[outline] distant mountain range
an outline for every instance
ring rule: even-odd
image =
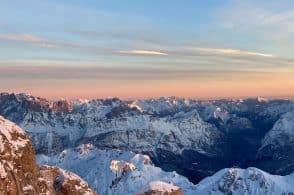
[[[76,173],[89,183],[99,194],[134,194],[138,193],[168,191],[175,193],[194,194],[271,194],[294,193],[294,181],[292,172],[294,171],[294,102],[290,100],[276,99],[270,100],[263,98],[212,100],[206,101],[183,99],[173,97],[143,100],[125,101],[116,98],[110,99],[99,99],[79,101],[69,101],[65,100],[51,101],[25,94],[18,94],[0,93],[0,115],[17,124],[24,129],[31,139],[36,151],[39,164],[55,165]],[[284,175],[280,176],[270,174]]]

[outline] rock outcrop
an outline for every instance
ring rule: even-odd
[[[0,194],[17,195],[28,194],[32,195],[43,194],[54,194],[58,195],[67,194],[96,194],[88,185],[87,183],[77,176],[73,174],[56,167],[47,167],[49,166],[40,167],[36,164],[34,148],[28,137],[20,127],[0,116]]]

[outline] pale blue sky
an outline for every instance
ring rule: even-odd
[[[24,1],[12,0],[0,0],[0,71],[2,68],[2,83],[10,84],[9,79],[27,80],[30,75],[19,74],[8,72],[17,67],[18,73],[25,72],[32,67],[38,74],[39,79],[46,78],[56,80],[56,74],[61,81],[69,76],[57,73],[66,67],[74,70],[71,79],[89,80],[88,70],[82,71],[85,66],[95,69],[100,74],[91,74],[91,79],[96,82],[103,80],[106,84],[105,77],[101,77],[101,72],[109,76],[109,83],[114,76],[118,80],[139,80],[138,75],[144,74],[143,79],[154,79],[154,71],[159,79],[174,81],[180,80],[186,77],[183,72],[195,72],[195,75],[188,74],[190,78],[198,77],[200,72],[203,78],[207,73],[209,78],[225,80],[227,76],[220,74],[209,76],[213,73],[218,72],[248,74],[248,72],[265,73],[293,73],[294,29],[294,3],[290,0],[260,0],[256,1],[226,0],[209,0],[205,1],[187,0],[183,1],[175,0],[75,0],[70,1],[62,0],[28,0]],[[30,90],[30,86],[17,84],[1,89],[3,90]],[[117,70],[125,72],[125,76],[117,75]]]

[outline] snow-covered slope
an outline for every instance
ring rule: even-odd
[[[182,189],[184,194],[192,194],[196,187],[184,177],[179,175],[175,172],[164,172],[159,168],[154,166],[148,156],[126,151],[114,150],[100,150],[89,144],[85,145],[82,145],[75,149],[64,150],[61,154],[53,156],[38,155],[37,157],[39,164],[47,164],[61,167],[69,170],[79,175],[83,178],[100,194],[104,195],[111,194],[116,195],[135,194],[140,192],[155,181],[159,181],[167,183],[171,185],[177,186]]]
[[[284,176],[271,175],[265,172],[255,168],[240,169],[238,168],[232,168],[228,169],[224,169],[218,172],[212,176],[204,179],[197,185],[197,189],[194,194],[211,194],[220,195],[224,194],[239,195],[263,195],[294,194],[294,173],[290,175]]]
[[[266,134],[264,139],[262,143],[262,147],[265,147],[269,145],[275,145],[275,147],[282,147],[286,145],[293,144],[294,144],[294,110],[293,112],[289,112],[285,114],[277,121],[272,129]]]
[[[272,129],[266,134],[259,149],[258,154],[259,166],[265,170],[277,174],[283,174],[288,173],[294,170],[294,111],[282,115],[280,119],[276,122]]]
[[[181,192],[186,195],[192,195],[199,194],[206,195],[213,194],[227,194],[238,195],[242,194],[259,195],[266,195],[287,194],[294,193],[294,173],[287,176],[283,176],[271,175],[265,172],[255,168],[242,169],[236,168],[225,169],[221,170],[212,176],[204,179],[199,184],[195,185],[191,183],[185,178],[174,172],[165,172],[159,168],[154,166],[148,156],[125,151],[113,150],[102,150],[96,149],[93,145],[87,144],[74,149],[67,150],[58,155],[50,157],[43,155],[38,155],[38,163],[45,164],[56,165],[70,170],[78,174],[87,181],[97,190],[99,194],[111,194],[115,195],[134,194],[142,194],[143,192],[172,191],[170,190]]]
[[[183,149],[192,149],[200,153],[209,154],[213,152],[213,148],[217,151],[216,143],[221,135],[214,126],[203,121],[199,116],[196,110],[185,113],[180,112],[169,118],[154,118],[148,115],[128,116],[120,118],[111,119],[110,121],[101,121],[98,126],[87,129],[83,137],[80,141],[84,143],[92,143],[100,148],[117,148],[141,152],[145,152],[156,153],[156,149],[162,149],[179,155]]]

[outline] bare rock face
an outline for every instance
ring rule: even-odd
[[[86,195],[96,194],[89,186],[89,185],[78,176],[70,172],[56,167],[48,166],[43,166],[41,167],[40,168],[40,176],[41,180],[40,180],[44,185],[49,187],[50,194],[63,195],[73,195],[88,194]]]
[[[35,156],[33,147],[31,143],[25,133],[18,127],[13,123],[8,121],[1,117],[0,118],[0,180],[1,178],[0,187],[0,192],[6,192],[12,194],[36,194],[39,192],[37,184],[38,178],[38,167],[35,161]]]
[[[54,194],[58,195],[65,194],[96,194],[88,185],[87,183],[77,176],[73,174],[55,167],[43,167],[39,168],[35,160],[35,154],[33,146],[28,137],[21,128],[0,116],[0,194],[16,195],[29,194]]]

